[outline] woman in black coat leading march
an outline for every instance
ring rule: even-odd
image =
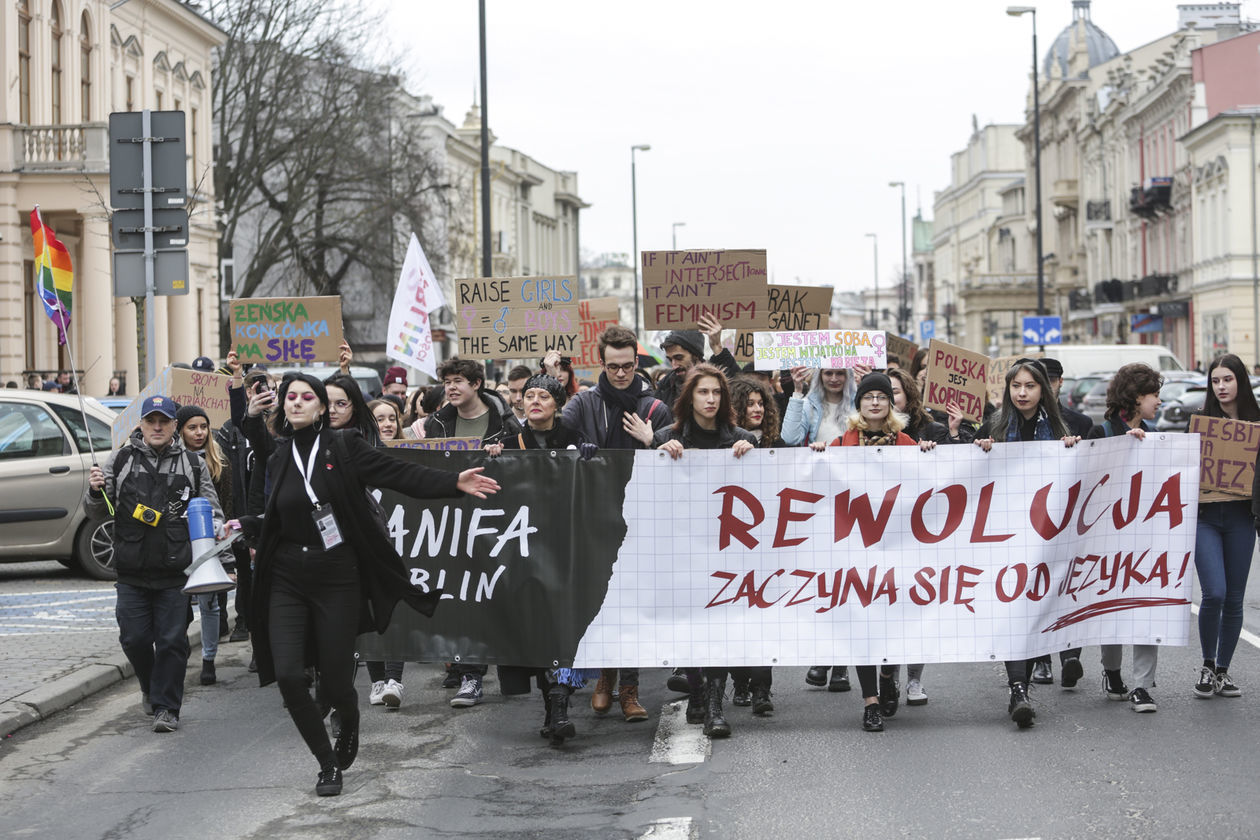
[[[359,714],[352,679],[356,635],[371,630],[383,633],[400,598],[422,614],[432,615],[440,592],[421,593],[411,585],[405,567],[368,504],[366,476],[373,485],[417,497],[455,496],[462,492],[482,498],[498,490],[498,484],[475,468],[456,474],[404,462],[370,446],[357,431],[331,430],[326,389],[321,381],[307,374],[290,374],[280,384],[274,425],[280,441],[269,464],[270,488],[263,517],[244,517],[240,523],[249,536],[258,535],[251,627],[261,686],[277,681],[289,713],[307,745],[320,764],[317,794],[335,795],[341,792],[342,773],[357,756]],[[335,748],[330,744],[321,713],[307,687],[304,670],[308,651],[314,651],[323,678],[321,695],[339,712],[342,727]]]

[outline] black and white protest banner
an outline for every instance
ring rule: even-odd
[[[1197,435],[1149,435],[1145,442],[1126,437],[1083,442],[1068,450],[1059,441],[996,446],[987,454],[975,447],[832,447],[822,454],[803,449],[756,450],[737,460],[727,451],[688,451],[676,462],[660,452],[602,452],[586,463],[572,453],[514,452],[493,460],[472,453],[395,452],[397,456],[455,470],[483,463],[504,489],[486,501],[421,502],[387,494],[383,500],[393,538],[420,589],[441,586],[444,599],[430,621],[400,607],[386,636],[361,636],[363,654],[383,658],[594,667],[981,661],[1016,659],[1097,643],[1187,644],[1199,476]]]

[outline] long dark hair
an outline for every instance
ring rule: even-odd
[[[932,416],[924,409],[920,390],[914,376],[904,368],[888,369],[887,374],[891,379],[895,379],[902,389],[905,401],[905,407],[902,413],[909,419],[906,429],[908,434],[918,440],[918,436],[924,426],[929,423],[934,422]]]
[[[368,443],[374,446],[380,445],[380,436],[374,417],[368,408],[367,403],[357,382],[352,376],[342,373],[337,373],[327,379],[324,384],[338,387],[344,391],[351,404],[352,413],[350,422],[345,428],[358,429]]]
[[[1235,354],[1230,353],[1219,356],[1212,360],[1207,369],[1208,388],[1202,414],[1215,417],[1225,416],[1211,383],[1212,371],[1218,367],[1224,367],[1233,372],[1236,378],[1238,390],[1236,401],[1238,419],[1251,422],[1260,421],[1260,410],[1250,384],[1250,378],[1241,359]]]
[[[780,420],[777,403],[769,387],[759,380],[743,376],[731,380],[730,387],[732,406],[735,416],[735,424],[748,430],[746,425],[748,398],[754,393],[760,395],[763,403],[764,413],[760,428],[762,444],[768,446],[776,443],[780,437]]]
[[[700,379],[704,377],[712,377],[718,380],[721,392],[719,408],[715,418],[719,426],[735,426],[735,416],[732,408],[731,391],[729,383],[723,371],[709,363],[701,363],[693,366],[688,372],[681,391],[673,407],[675,420],[673,428],[680,433],[685,424],[694,421],[693,403],[695,390]]]
[[[291,384],[299,381],[309,386],[324,407],[323,412],[316,422],[317,426],[325,428],[329,427],[330,422],[327,391],[322,381],[316,377],[305,373],[291,372],[284,376],[277,389],[277,409],[272,416],[273,431],[278,437],[291,438],[295,431],[288,420],[284,410],[284,405],[287,398],[287,393]]]
[[[1027,371],[1039,385],[1041,390],[1038,409],[1045,412],[1052,436],[1057,439],[1065,437],[1068,433],[1059,411],[1058,402],[1050,385],[1044,365],[1034,359],[1021,359],[1016,361],[1008,371],[1005,378],[1001,405],[993,415],[991,421],[991,432],[996,440],[1005,441],[1012,422],[1017,422],[1023,418],[1014,405],[1010,395],[1012,380],[1022,371]]]

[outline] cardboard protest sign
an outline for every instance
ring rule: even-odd
[[[885,333],[881,331],[850,330],[829,331],[754,332],[754,365],[757,370],[773,371],[801,367],[834,369],[867,366],[873,368],[883,368],[886,364]]]
[[[711,316],[727,328],[765,329],[767,322],[766,250],[694,250],[690,251],[644,251],[641,256],[644,303],[644,325],[646,329],[698,328],[700,317]]]
[[[1260,447],[1260,423],[1239,421],[1195,414],[1191,416],[1188,432],[1200,434],[1200,502],[1236,500],[1250,497],[1252,493],[1257,454]]]
[[[1000,403],[1005,385],[1005,376],[1017,360],[1023,358],[1039,358],[1042,354],[1038,353],[1003,356],[991,359],[986,371],[986,381],[987,399],[994,403]]]
[[[341,301],[339,295],[313,297],[265,298],[245,298],[232,300],[229,305],[230,341],[241,363],[304,364],[319,361],[339,361],[339,347],[343,340]]]
[[[919,347],[914,342],[892,333],[887,333],[887,351],[890,361],[895,357],[901,367],[908,370]]]
[[[576,352],[580,329],[579,303],[577,297],[577,278],[570,276],[543,277],[469,278],[456,280],[457,314],[459,325],[459,356],[466,358],[503,359],[540,358],[552,349],[570,357]]]
[[[438,451],[473,451],[482,449],[482,439],[478,437],[458,437],[452,438],[405,439],[384,441],[385,446],[393,448]]]
[[[950,401],[957,401],[965,418],[977,422],[981,422],[984,404],[987,397],[987,373],[989,361],[988,357],[936,339],[931,339],[927,359],[927,392],[924,398],[924,407],[947,410]]]
[[[619,298],[613,296],[583,300],[579,302],[580,332],[577,350],[572,355],[572,363],[574,367],[597,368],[601,366],[598,349],[598,338],[604,329],[620,323],[620,315]]]
[[[833,288],[792,285],[767,285],[767,322],[764,326],[772,331],[830,330],[830,312]],[[753,332],[741,330],[737,334],[731,349],[736,360],[742,362],[753,361]]]
[[[231,416],[228,392],[230,376],[180,368],[168,367],[146,386],[125,409],[116,416],[111,427],[111,437],[115,448],[122,446],[139,423],[141,406],[148,397],[158,395],[169,397],[180,406],[199,406],[206,412],[211,429],[220,428]]]

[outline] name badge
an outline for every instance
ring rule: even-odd
[[[325,550],[331,549],[341,544],[343,539],[331,505],[323,505],[316,508],[312,513],[312,517],[321,536]]]

